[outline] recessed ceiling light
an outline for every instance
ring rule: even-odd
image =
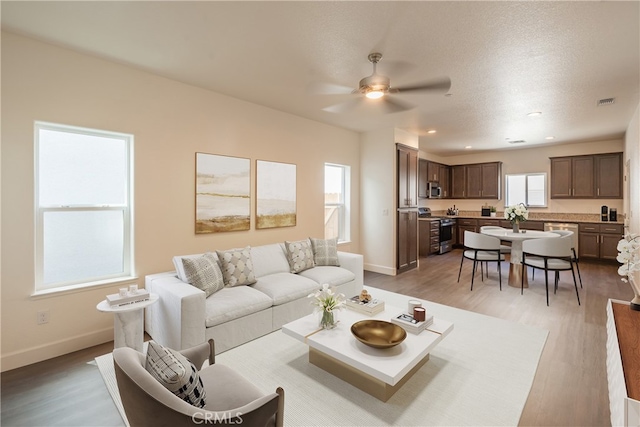
[[[426,132],[429,134],[435,134],[437,131],[433,129],[429,130]]]
[[[465,146],[465,149],[470,149],[473,147],[471,146]]]
[[[542,115],[542,112],[538,111],[533,111],[535,112],[531,112],[526,115],[531,117],[535,116],[539,116]]]
[[[556,138],[553,136],[548,136],[544,138],[547,140],[552,140]]]

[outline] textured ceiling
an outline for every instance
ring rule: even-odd
[[[325,123],[358,131],[395,127],[420,134],[420,148],[442,156],[460,154],[468,144],[475,150],[501,149],[622,137],[639,102],[640,64],[640,13],[638,1],[624,2],[293,2],[15,2],[1,1],[3,29],[143,69],[156,74]],[[390,77],[392,87],[418,83],[447,75],[453,80],[449,95],[428,93],[391,96],[416,107],[400,113],[384,114],[374,104],[338,115],[322,109],[352,99],[355,95],[320,95],[309,89],[321,83],[357,88],[358,81],[372,72],[366,55],[376,50],[384,55],[377,71]],[[615,104],[597,107],[598,99],[616,97]],[[506,139],[527,141],[517,146],[509,144]],[[543,112],[539,117],[526,116],[533,111]],[[426,135],[428,129],[438,130],[436,134]]]

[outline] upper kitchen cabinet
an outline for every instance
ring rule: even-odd
[[[444,165],[440,165],[440,172],[439,179],[440,179],[439,183],[441,188],[442,194],[442,198],[450,198],[451,193],[450,190],[450,166]]]
[[[596,185],[596,197],[601,198],[615,198],[619,199],[623,198],[623,160],[622,153],[613,153],[609,154],[595,155]]]
[[[551,163],[550,198],[622,198],[622,153],[609,153],[607,154],[573,156],[550,158]]]
[[[465,165],[465,193],[464,198],[500,199],[501,162],[487,163]]]
[[[466,169],[465,165],[457,165],[451,167],[451,177],[450,184],[451,198],[465,198],[466,174]]]
[[[402,208],[417,207],[418,203],[417,199],[418,191],[417,187],[418,177],[418,150],[397,143],[397,147],[398,195],[397,207]]]

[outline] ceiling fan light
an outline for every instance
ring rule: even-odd
[[[381,90],[370,90],[372,91],[368,91],[365,96],[370,99],[378,99],[384,96],[384,92]]]

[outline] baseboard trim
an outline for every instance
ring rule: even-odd
[[[364,266],[364,270],[387,275],[391,276],[395,276],[397,273],[395,268],[365,263]]]
[[[2,356],[0,360],[0,372],[3,372],[46,360],[90,347],[104,343],[113,340],[113,327],[104,329],[42,345],[10,353]]]

